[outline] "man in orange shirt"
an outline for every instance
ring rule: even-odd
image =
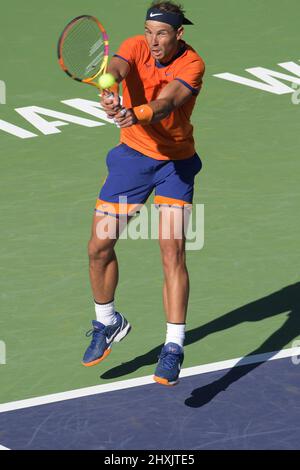
[[[130,218],[155,189],[154,203],[159,207],[160,215],[159,240],[164,274],[163,299],[167,320],[167,336],[154,375],[154,380],[165,385],[173,385],[177,383],[184,356],[183,349],[189,289],[189,279],[185,260],[184,211],[191,205],[193,197],[194,178],[201,168],[201,161],[195,150],[192,127],[190,119],[202,82],[205,67],[202,59],[182,38],[184,30],[183,26],[192,24],[185,16],[181,6],[169,1],[161,1],[152,5],[147,12],[144,36],[137,36],[125,40],[111,61],[108,70],[123,87],[123,109],[121,109],[118,91],[114,92],[113,99],[104,93],[101,99],[108,116],[114,119],[121,130],[120,144],[109,152],[107,158],[108,176],[100,192],[96,205],[91,238],[89,243],[90,277],[94,297],[97,321],[93,321],[92,340],[83,358],[83,365],[90,366],[99,363],[110,353],[112,343],[121,341],[132,328],[123,315],[115,311],[114,296],[118,280],[118,266],[114,247],[118,236],[97,236],[97,227],[114,217],[118,233],[120,226],[120,215]],[[168,220],[170,237],[164,237],[164,224]],[[119,204],[119,196],[127,196],[126,204]],[[178,221],[180,229],[178,234]]]

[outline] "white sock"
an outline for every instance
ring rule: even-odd
[[[171,342],[177,344],[183,348],[185,336],[185,329],[186,325],[184,324],[179,324],[167,323],[167,331],[165,344],[166,344]]]
[[[95,309],[97,321],[100,322],[106,326],[111,325],[116,323],[117,319],[114,306],[114,299],[110,302],[105,304],[99,304],[95,302]]]

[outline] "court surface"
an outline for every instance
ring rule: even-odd
[[[13,0],[1,6],[0,128],[1,220],[0,243],[1,308],[0,327],[0,446],[15,449],[156,449],[253,449],[262,448],[299,449],[299,365],[288,356],[274,359],[274,352],[282,353],[299,346],[300,333],[299,232],[299,146],[300,87],[299,24],[300,6],[298,0],[290,0],[284,5],[278,0],[183,1],[187,15],[196,25],[186,28],[185,39],[206,61],[205,83],[193,115],[197,149],[204,165],[195,186],[195,206],[203,203],[205,211],[204,248],[187,252],[191,284],[183,377],[179,385],[171,389],[152,384],[151,379],[165,334],[165,322],[161,297],[162,273],[157,239],[121,240],[117,248],[120,270],[116,304],[132,324],[132,332],[101,365],[86,370],[80,362],[88,341],[85,335],[94,316],[88,273],[86,250],[95,201],[106,174],[105,158],[108,150],[118,143],[118,128],[104,119],[99,107],[97,116],[87,112],[99,100],[94,89],[72,81],[58,69],[56,55],[56,40],[67,21],[83,13],[93,14],[101,19],[109,33],[112,54],[124,38],[142,33],[147,1],[111,0],[107,8],[93,0],[49,3],[46,13],[37,0],[24,3]],[[106,385],[96,393],[7,411],[10,403]],[[236,364],[235,358],[247,358],[260,357],[255,367]],[[205,365],[206,369],[184,377],[185,370]],[[120,388],[120,382],[137,381],[135,386]],[[85,111],[77,108],[85,99]],[[225,368],[219,365],[231,360]]]
[[[299,381],[297,368],[290,358],[268,358],[266,354],[258,363],[252,362],[227,369],[212,371],[200,374],[185,369],[180,385],[171,389],[150,384],[151,376],[135,381],[125,381],[119,384],[121,390],[108,391],[101,388],[77,391],[77,396],[70,394],[43,397],[44,404],[39,404],[39,399],[12,403],[0,408],[1,440],[12,449],[35,450],[55,449],[124,450],[156,450],[247,449],[280,449],[285,450],[298,448],[300,424]],[[207,370],[216,368],[214,363]],[[286,354],[294,352],[289,349]],[[191,372],[195,375],[185,376]]]

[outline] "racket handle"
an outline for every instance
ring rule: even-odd
[[[109,92],[104,94],[102,93],[101,93],[97,96],[102,97],[103,95],[107,98],[112,99],[114,98],[114,94],[111,92]],[[103,91],[105,91],[104,89]]]
[[[126,114],[127,110],[126,108],[122,107],[120,111],[121,115],[124,116]],[[110,92],[109,94],[106,94],[106,98],[112,99],[114,98],[114,94]],[[115,122],[117,127],[119,128],[120,126]],[[99,96],[101,96],[100,94]]]

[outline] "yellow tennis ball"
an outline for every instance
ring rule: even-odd
[[[114,85],[116,81],[114,77],[111,73],[106,73],[101,76],[100,77],[98,81],[101,88],[103,89],[107,89]]]

